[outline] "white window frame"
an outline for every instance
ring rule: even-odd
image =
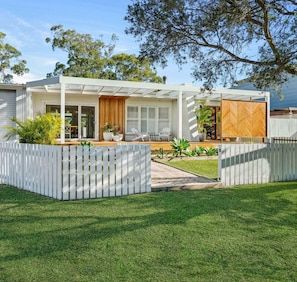
[[[135,105],[131,104],[127,104],[126,106],[125,125],[125,134],[132,134],[132,132],[128,130],[127,124],[128,124],[128,107],[137,107],[138,109],[138,118],[130,119],[129,120],[137,120],[138,122],[138,130],[141,131],[141,108],[147,108],[147,117],[150,115],[149,114],[149,108],[155,108],[155,112],[156,116],[155,121],[155,126],[156,132],[153,132],[156,134],[160,132],[159,125],[159,108],[167,108],[168,110],[169,127],[171,130],[171,106],[169,105],[164,105],[158,106],[146,104]],[[147,119],[147,123],[148,121],[148,117]]]

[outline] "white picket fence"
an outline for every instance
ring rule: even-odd
[[[245,184],[259,184],[273,182],[297,180],[297,144],[278,144],[272,143],[270,144],[223,144],[219,146],[219,171],[220,181],[226,186],[231,186]]]
[[[132,194],[150,192],[151,190],[151,155],[149,145],[138,144],[109,147],[65,146],[38,145],[32,144],[23,144],[8,142],[0,142],[0,184],[6,184],[43,195],[62,200],[84,199],[106,197],[120,196]]]

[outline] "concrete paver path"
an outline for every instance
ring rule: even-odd
[[[152,190],[156,190],[164,188],[190,189],[198,189],[212,187],[221,187],[220,183],[208,178],[197,176],[193,174],[187,172],[153,161],[151,162],[152,182]]]

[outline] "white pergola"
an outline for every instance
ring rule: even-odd
[[[182,98],[193,97],[198,100],[220,101],[224,99],[249,101],[254,100],[265,100],[268,104],[268,108],[269,110],[270,98],[269,92],[246,90],[221,88],[223,89],[214,89],[210,91],[204,91],[199,87],[187,84],[175,85],[171,85],[155,83],[109,80],[74,77],[60,76],[26,83],[27,93],[30,101],[32,93],[43,93],[47,94],[54,93],[60,93],[60,104],[61,108],[60,112],[62,121],[61,126],[61,143],[65,143],[65,95],[70,94],[84,95],[109,96],[142,97],[147,98],[160,98],[173,99],[177,100],[178,124],[178,131],[177,133],[178,137],[182,137]]]

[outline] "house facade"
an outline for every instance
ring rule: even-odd
[[[170,85],[153,83],[120,81],[82,78],[62,76],[29,82],[25,85],[11,85],[10,92],[5,94],[4,85],[0,86],[0,111],[6,124],[11,124],[10,119],[14,115],[19,121],[34,117],[39,114],[48,112],[61,114],[62,120],[60,139],[61,143],[70,140],[103,140],[103,128],[105,123],[116,125],[126,141],[133,140],[134,136],[134,129],[140,132],[147,132],[151,140],[158,140],[160,132],[168,128],[172,137],[186,138],[192,141],[198,141],[199,135],[195,111],[202,99],[213,111],[212,124],[207,130],[209,139],[218,139],[242,137],[257,137],[261,138],[269,136],[269,93],[267,92],[233,89],[216,89],[208,93],[192,85]],[[4,131],[3,126],[0,130],[0,139],[3,139]]]

